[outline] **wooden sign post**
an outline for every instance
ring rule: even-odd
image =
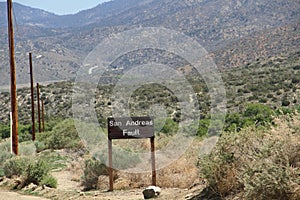
[[[156,186],[155,152],[155,148],[154,139],[155,138],[154,131],[154,121],[152,117],[125,117],[121,118],[108,118],[108,147],[109,169],[109,191],[113,191],[113,175],[112,152],[112,139],[135,139],[150,138],[151,146],[151,159],[152,165],[151,163],[152,173],[152,185]]]

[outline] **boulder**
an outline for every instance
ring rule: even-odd
[[[156,186],[150,186],[143,190],[144,199],[149,199],[157,197],[159,194],[160,196],[161,190],[162,189]]]

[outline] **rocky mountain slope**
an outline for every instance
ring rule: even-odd
[[[86,56],[98,43],[111,34],[116,33],[136,27],[145,26],[155,26],[168,28],[182,32],[194,38],[211,53],[219,68],[240,66],[261,58],[297,51],[299,45],[299,38],[300,0],[277,0],[271,1],[263,0],[143,0],[116,0],[101,4],[94,8],[80,12],[74,15],[59,16],[37,9],[30,8],[19,4],[14,5],[15,20],[16,58],[18,83],[28,83],[28,52],[33,52],[34,57],[35,79],[40,82],[55,80],[68,80],[74,78],[79,67]],[[0,5],[0,45],[4,48],[0,48],[0,73],[3,75],[0,80],[0,85],[9,85],[8,52],[6,22],[6,5],[3,1]]]

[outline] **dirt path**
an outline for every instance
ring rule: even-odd
[[[0,200],[48,200],[45,198],[32,196],[22,195],[15,192],[13,192],[7,191],[0,189]]]

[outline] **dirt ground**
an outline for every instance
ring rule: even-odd
[[[42,197],[38,196],[26,195],[6,190],[7,189],[0,188],[0,200],[43,200],[56,199],[63,200],[67,199],[78,200],[91,200],[89,199],[98,200],[140,200],[144,199],[142,194],[143,188],[139,189],[122,190],[118,190],[110,192],[104,191],[80,192],[69,192],[47,188],[43,190],[39,190],[38,194],[44,196]],[[163,188],[161,194],[155,199],[160,200],[170,200],[168,199],[184,200],[188,199],[200,193],[204,186],[198,185],[193,188],[189,189],[169,188]]]
[[[0,188],[0,200],[47,200],[46,198],[38,197],[34,196],[22,195],[18,193],[9,191],[2,188]]]
[[[124,174],[120,174],[120,179],[114,184],[115,190],[111,192],[107,192],[108,186],[108,178],[106,177],[102,180],[103,184],[100,188],[102,189],[84,192],[83,187],[81,184],[81,178],[83,174],[84,163],[84,159],[80,157],[75,153],[62,150],[63,151],[56,151],[62,156],[66,156],[69,158],[76,158],[71,161],[65,161],[68,163],[68,167],[52,172],[52,174],[57,180],[57,189],[39,186],[32,184],[17,192],[8,189],[15,185],[16,180],[4,179],[0,181],[0,200],[72,200],[87,200],[91,199],[96,200],[144,200],[143,191],[151,182],[148,176],[134,176]],[[197,168],[193,162],[188,162],[195,160],[194,151],[187,151],[186,156],[181,157],[180,159],[166,168],[157,171],[157,180],[160,186],[162,184],[161,193],[156,199],[159,200],[187,200],[201,192],[205,187],[205,183],[199,180],[199,173]],[[130,181],[132,187],[128,187],[128,181]]]

